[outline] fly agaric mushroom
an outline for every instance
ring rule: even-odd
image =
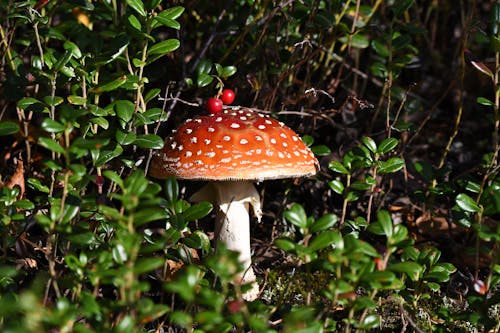
[[[319,164],[313,153],[301,140],[293,130],[269,116],[258,113],[249,108],[231,107],[220,113],[189,119],[167,138],[163,149],[154,154],[149,174],[156,178],[165,178],[172,176],[182,179],[211,181],[191,197],[194,202],[209,201],[215,204],[217,208],[215,230],[216,246],[222,242],[231,250],[239,251],[239,258],[245,269],[241,278],[241,283],[253,283],[251,290],[242,296],[247,300],[254,300],[258,295],[259,290],[251,263],[249,212],[249,203],[253,208],[254,214],[260,222],[262,216],[259,195],[252,183],[259,182],[268,179],[290,178],[315,175],[319,168]]]

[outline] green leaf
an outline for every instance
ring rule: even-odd
[[[65,153],[65,149],[56,141],[50,138],[46,137],[40,137],[39,139],[39,143],[41,146],[54,152],[63,154]]]
[[[300,204],[294,203],[288,211],[285,211],[284,216],[287,221],[298,227],[303,230],[307,229],[307,217],[304,209]]]
[[[389,51],[388,47],[385,44],[378,40],[373,40],[371,44],[372,47],[378,55],[384,58],[387,58],[389,55]]]
[[[175,50],[180,46],[180,41],[177,39],[169,39],[152,45],[148,52],[149,55],[162,54],[166,54]]]
[[[91,92],[98,94],[115,90],[125,83],[126,83],[127,79],[127,75],[122,75],[114,80],[104,84],[98,86],[91,89]]]
[[[395,272],[405,273],[412,281],[418,281],[423,271],[423,269],[421,265],[415,262],[401,262],[389,265],[387,269],[392,271]]]
[[[14,122],[8,121],[3,121],[5,122],[0,122],[0,136],[5,136],[13,134],[18,132],[19,130],[20,129],[18,124]]]
[[[142,135],[138,135],[136,139],[134,140],[134,144],[138,146],[139,147],[147,149],[159,149],[163,148],[164,142],[164,141],[160,136],[152,134],[146,134]]]
[[[482,105],[489,106],[494,106],[494,103],[490,100],[484,97],[478,97],[476,100],[477,103]]]
[[[169,8],[159,13],[158,16],[161,16],[174,20],[180,17],[184,11],[185,9],[184,7],[180,6],[175,6],[170,8]]]
[[[281,239],[277,239],[273,242],[275,242],[276,246],[283,250],[287,252],[293,251],[295,248],[295,243],[288,239],[284,238],[279,238]]]
[[[126,0],[127,4],[137,12],[140,16],[145,17],[146,17],[147,14],[144,8],[144,5],[142,1],[140,0]]]
[[[234,66],[225,66],[227,67],[223,67],[219,74],[221,77],[225,79],[233,75],[237,72],[237,68]]]
[[[312,152],[317,156],[326,156],[331,154],[331,151],[329,147],[325,145],[319,145],[311,147]]]
[[[43,184],[42,184],[40,180],[36,178],[28,178],[27,181],[28,184],[35,189],[43,193],[48,193],[50,192],[49,187]]]
[[[336,193],[340,195],[342,195],[344,191],[344,187],[345,188],[343,184],[340,180],[333,180],[328,182],[329,187]]]
[[[360,326],[360,328],[366,330],[371,329],[375,329],[379,327],[381,322],[381,320],[380,315],[371,313],[373,314],[368,314],[363,320]]]
[[[312,233],[328,229],[330,228],[338,222],[338,218],[336,215],[332,214],[325,214],[320,218],[313,223],[310,229]]]
[[[463,210],[469,212],[479,212],[480,208],[474,200],[466,194],[465,193],[461,193],[456,196],[455,201],[458,206]]]
[[[137,18],[137,17],[131,14],[132,15],[129,15],[127,19],[129,23],[135,30],[140,31],[141,31],[142,27],[140,22]]]
[[[114,171],[110,170],[106,170],[102,172],[102,175],[110,180],[115,183],[122,189],[124,188],[124,184],[122,178]]]
[[[339,161],[331,161],[329,164],[329,169],[338,173],[345,174],[347,175],[350,174],[349,170]]]
[[[78,59],[82,57],[82,55],[81,51],[78,46],[74,43],[68,40],[66,40],[63,45],[63,47],[66,51],[67,50],[71,51],[73,57],[77,58]]]
[[[30,106],[34,104],[41,103],[40,101],[34,98],[26,97],[18,101],[17,105],[20,109],[24,110],[28,108]]]
[[[212,68],[212,63],[210,60],[204,59],[200,61],[196,69],[196,72],[198,76],[202,74],[209,74]]]
[[[376,153],[377,151],[377,146],[375,142],[372,138],[368,137],[363,137],[362,140],[363,144],[373,153]]]
[[[116,139],[119,144],[124,146],[127,145],[132,144],[136,139],[136,134],[133,132],[126,132],[119,130],[117,130],[115,136]]]
[[[391,151],[397,146],[399,142],[397,139],[393,138],[387,138],[380,143],[378,147],[377,152],[381,155],[385,154]]]
[[[186,222],[194,221],[202,218],[206,216],[212,211],[213,207],[209,202],[202,202],[191,206],[185,210],[182,214],[182,216]]]
[[[394,157],[392,158],[391,158],[386,161],[378,161],[378,173],[383,174],[392,173],[396,172],[400,170],[404,167],[405,164],[403,159],[395,157]]]
[[[119,100],[114,103],[114,109],[119,119],[125,124],[129,122],[132,118],[135,110],[135,106],[134,103],[129,100]]]
[[[380,210],[378,211],[377,212],[377,220],[380,224],[383,230],[384,234],[387,238],[391,238],[393,233],[393,225],[391,217],[389,213],[385,210]]]
[[[163,17],[159,15],[158,15],[154,17],[154,20],[160,24],[173,29],[179,30],[180,28],[181,27],[179,22],[173,19],[171,19],[167,17]],[[156,24],[152,27],[154,27],[158,26],[158,24]]]
[[[208,74],[202,73],[198,75],[197,80],[197,86],[201,88],[202,87],[204,87],[210,84],[214,79],[214,77]]]
[[[41,125],[42,129],[50,133],[57,133],[62,132],[65,130],[65,126],[59,122],[55,120],[49,118],[45,118],[42,122]]]
[[[49,106],[57,106],[61,104],[64,101],[62,97],[56,96],[45,96],[43,99],[45,103]]]
[[[339,241],[342,237],[339,232],[338,230],[330,230],[321,233],[312,240],[309,245],[308,248],[312,250],[313,251],[317,251],[325,248],[328,247],[333,244],[339,242]]]
[[[134,266],[134,272],[137,274],[142,274],[153,271],[154,270],[163,266],[165,261],[165,259],[160,257],[152,257],[148,258],[142,258],[138,260],[137,261]]]
[[[77,105],[84,105],[87,101],[87,99],[81,96],[73,95],[71,95],[67,97],[67,99],[70,104]]]

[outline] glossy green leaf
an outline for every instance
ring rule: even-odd
[[[137,135],[137,137],[134,141],[133,144],[137,145],[139,147],[147,149],[159,149],[163,148],[164,142],[164,141],[160,136],[152,134],[146,134],[142,135]]]
[[[91,90],[93,93],[100,94],[100,93],[112,91],[117,89],[125,83],[127,82],[127,77],[126,75],[122,75],[114,80],[92,88]]]
[[[390,152],[397,146],[399,142],[397,139],[393,138],[387,138],[380,143],[378,147],[377,152],[382,155]]]
[[[121,130],[117,130],[115,136],[116,139],[119,144],[124,146],[132,144],[136,139],[136,134],[132,132],[126,132]]]
[[[175,50],[180,46],[180,43],[178,39],[169,39],[152,45],[148,52],[149,55],[166,54]]]
[[[3,121],[5,122],[0,122],[0,136],[5,136],[10,135],[16,133],[20,130],[19,126],[17,123],[9,121]]]
[[[338,173],[345,174],[347,174],[346,175],[350,173],[349,171],[341,162],[337,161],[331,161],[329,164],[329,169]]]
[[[21,99],[17,102],[17,106],[21,109],[24,110],[28,108],[30,106],[34,104],[41,103],[40,101],[34,98],[28,97],[26,97]]]
[[[338,217],[336,215],[332,214],[325,214],[320,218],[313,223],[310,229],[312,233],[325,230],[330,228],[335,225],[338,221]]]
[[[330,231],[325,231],[319,234],[311,241],[308,247],[310,249],[313,251],[317,251],[326,248],[339,241],[342,237],[339,232],[338,230],[328,230]]]
[[[61,123],[55,120],[49,118],[45,118],[42,122],[41,124],[41,128],[47,132],[51,133],[55,133],[62,132],[65,130],[65,126]]]
[[[215,78],[211,75],[203,73],[202,73],[198,75],[197,80],[197,86],[201,88],[202,87],[204,87],[210,84],[214,79]]]
[[[387,267],[387,269],[392,271],[395,272],[405,273],[412,281],[418,281],[423,273],[423,269],[421,265],[415,262],[408,261],[410,262],[401,262],[392,264]]]
[[[211,203],[207,202],[203,202],[196,204],[186,209],[182,214],[183,217],[186,222],[189,222],[197,220],[202,218],[206,216],[212,211],[213,207]]]
[[[377,211],[377,220],[380,224],[387,238],[391,238],[393,234],[393,224],[392,219],[389,213],[385,210],[379,210],[381,211]]]
[[[340,195],[342,195],[344,191],[344,187],[343,183],[339,180],[333,180],[328,182],[329,187],[336,193]]]
[[[470,212],[479,212],[480,208],[474,200],[466,194],[465,193],[461,193],[456,196],[455,201],[458,206],[465,211]]]
[[[404,167],[405,164],[403,159],[397,157],[393,157],[385,161],[378,161],[378,173],[383,174],[392,173],[396,172],[400,170]]]
[[[144,8],[144,5],[142,1],[140,0],[126,0],[127,4],[137,12],[140,16],[145,17],[146,17],[147,14]]]
[[[43,147],[52,151],[56,153],[60,153],[63,154],[65,153],[65,149],[56,141],[53,139],[46,137],[40,137],[39,140],[39,144]]]
[[[375,142],[372,138],[368,137],[363,137],[362,140],[363,144],[373,153],[376,153],[377,151],[377,146]]]
[[[307,217],[304,208],[299,204],[294,203],[289,210],[285,211],[284,216],[288,222],[289,222],[298,227],[302,229],[306,229],[307,227]]]
[[[326,156],[331,154],[331,151],[329,147],[325,145],[319,145],[311,147],[312,152],[317,156]]]
[[[49,106],[57,106],[64,102],[63,98],[58,96],[45,96],[43,99],[44,102]]]
[[[131,14],[132,15],[129,15],[127,19],[131,27],[138,31],[141,31],[142,27],[141,23],[140,22],[137,18],[136,16]]]

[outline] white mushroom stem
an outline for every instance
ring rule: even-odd
[[[191,200],[195,202],[208,201],[216,205],[217,213],[216,217],[215,230],[216,248],[220,243],[224,243],[228,249],[239,252],[239,261],[244,265],[244,271],[240,278],[242,283],[248,283],[255,282],[256,278],[251,265],[250,231],[249,204],[252,205],[255,216],[260,220],[262,215],[259,194],[251,182],[245,181],[219,181],[217,182],[210,182],[192,196]],[[254,300],[258,295],[259,288],[257,283],[253,283],[252,289],[243,295],[243,298],[247,300]]]

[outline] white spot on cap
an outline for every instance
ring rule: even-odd
[[[216,145],[217,150],[218,149],[222,149],[224,147],[221,145]]]
[[[183,145],[180,145],[176,148],[180,151],[184,150],[183,149]]]
[[[299,155],[300,157],[300,153],[297,151],[292,152],[294,153],[294,155],[298,157]]]
[[[221,118],[220,116],[216,118],[215,121],[216,122],[221,122],[222,120],[222,116]]]
[[[197,165],[202,165],[203,163],[203,161],[199,160],[197,160],[193,162]]]
[[[208,130],[206,131],[211,132],[215,132],[215,129],[212,127],[210,127],[206,129]]]
[[[197,118],[193,120],[197,123],[201,123],[203,121],[201,119]]]
[[[240,125],[237,123],[233,123],[229,126],[232,128],[236,128],[234,129],[239,128],[240,128]]]
[[[287,138],[286,134],[282,132],[281,134],[280,132],[280,136],[285,139]]]
[[[262,150],[260,149],[256,149],[255,152],[257,154],[261,154],[262,152]]]
[[[272,144],[276,144],[276,142],[277,142],[275,138],[271,138],[270,141]]]
[[[221,159],[221,162],[224,163],[228,163],[232,160],[231,159],[230,157],[226,158]]]
[[[285,142],[282,143],[283,147],[288,147],[288,144]]]
[[[171,146],[171,149],[175,149],[177,145],[177,142],[175,141],[173,142],[172,142],[170,146]]]
[[[230,152],[227,150],[223,150],[222,152],[223,154],[227,154]]]
[[[208,152],[205,154],[206,156],[211,158],[215,156],[217,154],[214,152]]]
[[[191,134],[193,130],[191,128],[187,128],[185,131],[186,134]]]
[[[190,151],[186,151],[185,153],[185,157],[191,157],[192,156],[192,152]]]
[[[190,140],[191,143],[197,143],[197,137],[191,137]]]
[[[297,141],[299,140],[297,136],[293,135],[295,136],[292,136],[292,140],[296,142]]]
[[[278,152],[279,159],[280,158],[285,158],[285,156],[282,152]]]
[[[262,137],[258,135],[255,136],[256,141],[263,141]]]
[[[202,154],[202,150],[198,150],[196,153],[197,157],[198,156]]]
[[[240,116],[240,120],[244,121],[248,119],[248,118],[244,116]]]
[[[264,130],[266,127],[267,126],[260,124],[262,125],[258,125],[258,129]]]
[[[248,143],[248,140],[244,139],[241,139],[240,142],[240,144],[244,144],[243,145]]]
[[[209,145],[211,142],[211,140],[209,139],[204,139],[204,143],[207,145]]]
[[[267,120],[266,118],[265,123],[269,125],[272,124],[272,120],[271,122],[268,118]]]
[[[227,136],[227,135],[223,137],[223,140],[226,141],[230,141],[231,140],[230,136]]]

